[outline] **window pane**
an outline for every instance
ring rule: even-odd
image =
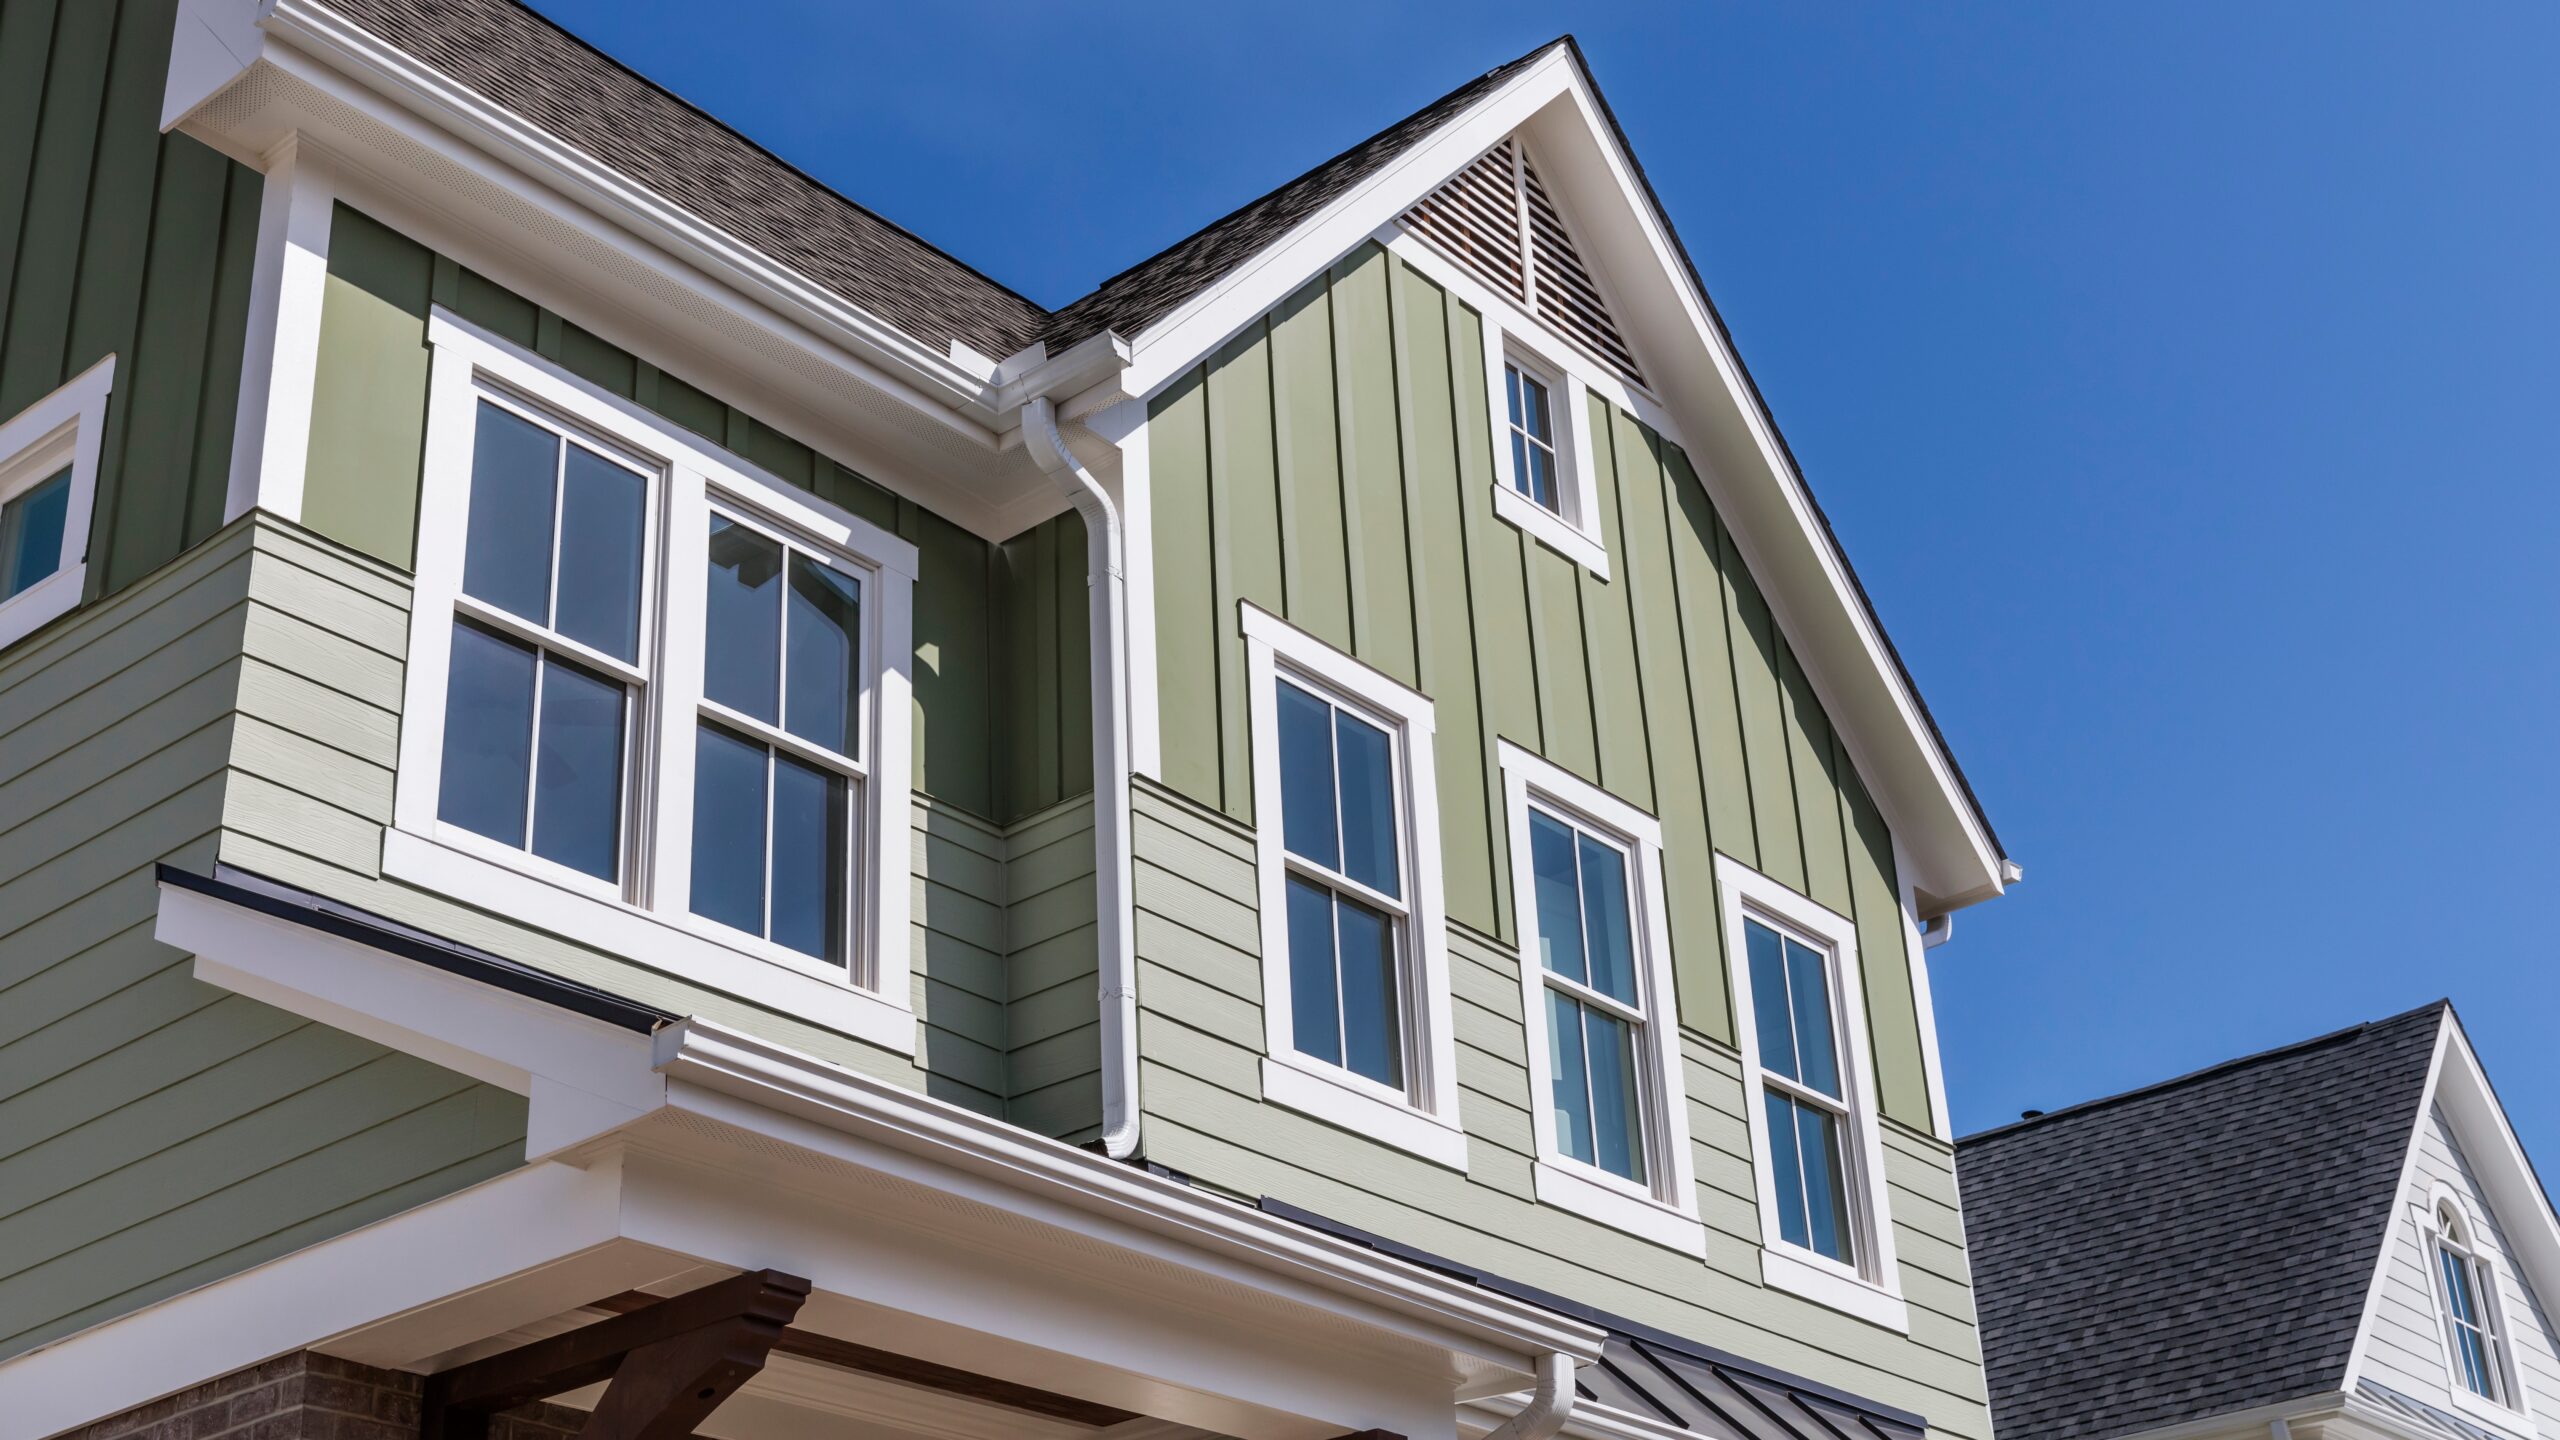
[[[513,846],[524,845],[531,762],[536,659],[534,650],[472,625],[455,624],[449,669],[438,813],[441,820]]]
[[[1589,1164],[1594,1158],[1589,1083],[1581,1019],[1582,1005],[1551,988],[1547,992],[1549,1015],[1552,1108],[1557,1151]]]
[[[647,484],[643,475],[572,444],[565,462],[559,561],[560,573],[554,628],[564,635],[629,663],[637,660],[640,625],[641,577]]]
[[[1583,903],[1592,989],[1633,1006],[1637,998],[1625,858],[1622,852],[1587,835],[1578,835]]]
[[[1541,961],[1547,970],[1580,982],[1587,981],[1573,833],[1558,821],[1534,809],[1528,813]]]
[[[1845,1171],[1839,1143],[1839,1120],[1834,1114],[1798,1102],[1796,1109],[1798,1144],[1805,1173],[1807,1245],[1815,1251],[1847,1264],[1850,1256],[1846,1226],[1848,1210],[1845,1194]]]
[[[690,906],[695,913],[749,933],[763,934],[768,749],[706,723],[698,728]]]
[[[1635,1181],[1643,1176],[1644,1153],[1636,1074],[1636,1044],[1633,1029],[1624,1021],[1585,1006],[1584,1013],[1590,1071],[1593,1078],[1593,1122],[1595,1165]]]
[[[710,518],[704,682],[707,697],[769,724],[777,720],[779,667],[782,546],[759,533],[715,515]]]
[[[1386,731],[1338,711],[1335,716],[1343,840],[1342,872],[1390,897],[1401,898],[1397,836],[1398,824],[1390,738]]]
[[[1802,1247],[1809,1243],[1803,1179],[1803,1166],[1794,1114],[1796,1107],[1793,1101],[1771,1089],[1764,1091],[1765,1125],[1771,1148],[1772,1186],[1782,1241]]]
[[[1785,942],[1774,930],[1755,921],[1746,921],[1746,942],[1760,1063],[1765,1070],[1792,1079],[1801,1079],[1790,1012],[1791,995],[1786,976]]]
[[[1335,938],[1330,891],[1294,876],[1287,883],[1287,930],[1289,943],[1294,1047],[1301,1053],[1336,1065],[1342,1062],[1340,1013],[1334,952]]]
[[[1334,903],[1337,918],[1344,1025],[1344,1067],[1389,1087],[1403,1088],[1399,1005],[1392,922],[1384,914],[1339,896]]]
[[[2444,1275],[2448,1305],[2457,1324],[2476,1324],[2471,1290],[2467,1269],[2460,1257],[2450,1250],[2439,1250]]]
[[[779,754],[774,758],[771,908],[771,939],[789,948],[832,962],[843,961],[847,883],[847,780]]]
[[[1513,486],[1517,491],[1534,499],[1537,493],[1536,484],[1531,470],[1530,455],[1533,448],[1522,434],[1516,430],[1511,433],[1511,443],[1514,462],[1513,473]]]
[[[785,728],[795,735],[849,756],[858,755],[859,581],[798,553],[789,558],[789,606]]]
[[[1332,744],[1332,707],[1298,686],[1277,681],[1277,720],[1284,846],[1291,852],[1333,870],[1340,867]]]
[[[1792,1004],[1804,1084],[1836,1098],[1841,1094],[1834,1029],[1834,1013],[1829,992],[1827,958],[1822,952],[1791,939],[1786,942]]]
[[[1523,428],[1536,439],[1552,442],[1552,434],[1549,395],[1546,385],[1524,374],[1520,377],[1522,394]]]
[[[1550,510],[1558,509],[1554,481],[1552,452],[1541,446],[1531,444],[1528,448],[1529,468],[1528,494],[1539,505]]]
[[[1524,426],[1521,390],[1523,377],[1517,366],[1505,365],[1506,396],[1509,422],[1514,427]]]
[[[546,655],[540,704],[532,848],[536,854],[609,881],[619,876],[625,694],[623,685]]]
[[[67,467],[0,506],[0,600],[16,596],[55,573],[60,567],[72,475]]]
[[[469,501],[463,587],[466,593],[537,623],[550,623],[551,566],[559,440],[555,435],[485,400],[479,405]]]

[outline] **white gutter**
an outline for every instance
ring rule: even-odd
[[[1536,1387],[1528,1404],[1486,1435],[1481,1440],[1549,1440],[1563,1429],[1573,1410],[1577,1395],[1575,1384],[1576,1361],[1570,1353],[1552,1352],[1538,1359]]]
[[[1106,487],[1069,451],[1059,430],[1053,402],[1047,395],[1032,395],[1023,402],[1020,429],[1038,467],[1064,486],[1084,523],[1087,539],[1092,690],[1096,705],[1093,742],[1098,919],[1097,966],[1102,1062],[1103,1147],[1113,1160],[1136,1155],[1140,1136],[1134,940],[1131,773],[1127,683],[1126,593],[1122,515]]]

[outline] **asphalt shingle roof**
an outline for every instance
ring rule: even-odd
[[[1956,1160],[1995,1430],[2003,1440],[2076,1440],[2125,1434],[2337,1388],[2360,1320],[2447,1005],[2438,1004],[1960,1140]]]

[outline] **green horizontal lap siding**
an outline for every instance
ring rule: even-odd
[[[522,1100],[192,979],[188,957],[152,939],[160,861],[203,872],[215,859],[233,756],[256,745],[235,706],[245,685],[255,563],[250,528],[244,525],[0,657],[0,1203],[0,1357],[485,1178],[521,1160]]]
[[[1732,1006],[1710,856],[1724,851],[1857,922],[1884,1113],[1924,1131],[1932,1126],[1889,836],[1685,452],[1630,415],[1596,399],[1587,418],[1612,575],[1604,581],[1498,519],[1481,316],[1378,247],[1364,245],[1150,402],[1150,443],[1162,777],[1174,790],[1241,822],[1254,816],[1239,604],[1256,603],[1433,697],[1444,875],[1450,917],[1507,943],[1515,929],[1496,742],[1509,739],[1583,776],[1663,820],[1680,1017],[1702,1035],[1732,1043]]]
[[[314,532],[401,570],[413,567],[429,378],[428,315],[436,304],[702,436],[756,466],[915,544],[920,562],[913,607],[913,780],[924,794],[984,818],[1008,821],[1092,788],[1082,527],[1073,515],[1061,515],[998,547],[818,454],[810,446],[343,204],[334,211],[302,519]],[[1015,568],[1035,556],[1042,569],[1038,588]]]
[[[1261,1100],[1260,1067],[1264,1046],[1253,835],[1235,820],[1147,781],[1137,787],[1134,834],[1144,1129],[1147,1158],[1240,1197],[1274,1196],[1371,1231],[1925,1415],[1939,1433],[1990,1436],[1950,1150],[1943,1143],[1890,1122],[1884,1126],[1884,1183],[1912,1328],[1903,1337],[1761,1285],[1757,1215],[1740,1060],[1730,1047],[1694,1033],[1682,1037],[1689,1130],[1707,1257],[1696,1261],[1534,1200],[1532,1114],[1538,1088],[1527,1070],[1518,959],[1509,946],[1460,925],[1449,933],[1460,1117],[1468,1138],[1468,1172],[1460,1174]]]
[[[386,878],[380,868],[384,829],[392,817],[411,589],[403,572],[294,525],[263,518],[245,528],[252,551],[242,614],[236,726],[220,813],[220,859],[437,933],[678,1013],[703,1015],[992,1114],[1001,1113],[1006,1090],[1002,1013],[1006,988],[1002,878],[976,854],[1000,842],[1000,831],[957,807],[923,796],[913,806],[911,840],[911,1000],[921,1021],[917,1060],[909,1060],[578,943]]]
[[[159,133],[157,123],[177,0],[11,0],[0,11],[0,420],[16,414],[108,355],[116,356],[88,548],[90,597],[116,592],[212,534],[222,523],[260,193],[260,177],[190,138]]]
[[[1100,1055],[1093,803],[1088,794],[1022,819],[1004,833],[1006,971],[1005,1043],[1008,1072],[1006,1117],[1018,1125],[1077,1144],[1100,1134]]]

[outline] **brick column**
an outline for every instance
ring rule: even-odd
[[[65,1433],[55,1440],[418,1440],[421,1378],[404,1372],[380,1370],[312,1352],[296,1352],[172,1395],[124,1414]],[[490,1440],[568,1440],[584,1426],[585,1413],[537,1403],[494,1417]]]

